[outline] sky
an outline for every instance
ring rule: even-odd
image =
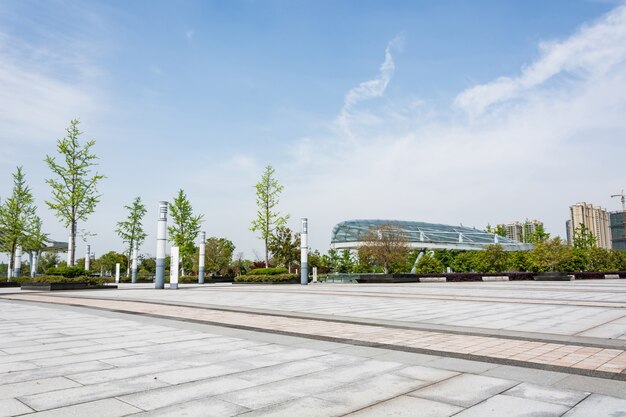
[[[116,224],[128,215],[124,207],[139,195],[149,209],[143,224],[149,235],[139,252],[154,256],[158,200],[172,201],[179,188],[186,192],[196,213],[203,214],[206,236],[228,237],[250,259],[263,257],[263,244],[249,228],[256,214],[254,186],[266,165],[272,165],[283,188],[278,211],[291,216],[289,227],[298,231],[301,217],[309,218],[310,247],[326,252],[334,224],[349,219],[385,219],[412,220],[483,228],[488,225],[538,218],[552,235],[564,236],[570,205],[583,200],[615,211],[620,208],[618,199],[609,197],[626,188],[626,3],[619,1],[554,0],[550,1],[269,1],[134,1],[0,0],[0,200],[10,195],[14,169],[22,165],[46,230],[54,240],[67,241],[68,232],[44,203],[52,195],[45,179],[51,177],[43,158],[56,155],[56,141],[63,137],[71,119],[80,118],[83,141],[94,139],[99,173],[107,175],[98,188],[102,196],[95,212],[78,228],[88,232],[87,242],[78,240],[77,257],[82,257],[88,242],[97,256],[124,246],[115,232]]]

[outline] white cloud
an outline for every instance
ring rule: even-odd
[[[591,79],[601,77],[626,59],[626,5],[622,5],[595,23],[584,26],[576,33],[564,41],[545,42],[540,45],[540,58],[530,65],[522,69],[521,74],[515,77],[503,76],[489,83],[475,86],[459,94],[454,103],[473,117],[479,116],[492,106],[514,98],[519,98],[557,76],[561,74],[569,75],[575,78]]]
[[[310,216],[313,246],[325,248],[328,243],[331,229],[336,222],[353,218],[386,218],[418,220],[483,227],[487,224],[534,218],[544,221],[554,235],[563,235],[569,205],[582,200],[610,206],[610,195],[623,187],[623,157],[626,153],[626,7],[620,7],[595,23],[584,27],[562,42],[541,45],[541,58],[522,69],[519,77],[498,79],[462,92],[454,103],[475,117],[468,120],[455,118],[454,106],[435,117],[423,109],[428,105],[416,99],[403,106],[393,103],[382,110],[365,107],[364,99],[383,96],[393,70],[393,60],[388,53],[379,78],[359,85],[348,93],[339,119],[352,112],[357,103],[364,107],[357,117],[350,117],[350,132],[334,129],[325,137],[311,137],[299,142],[287,179],[286,189],[298,188],[299,194],[287,203],[290,212]],[[547,82],[562,72],[573,75],[562,82]],[[498,103],[498,111],[484,111]]]

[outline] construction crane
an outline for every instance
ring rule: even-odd
[[[624,192],[624,190],[622,190],[621,194],[619,194],[611,195],[611,198],[617,197],[621,197],[622,212],[626,212],[626,196]]]

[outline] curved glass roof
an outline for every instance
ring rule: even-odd
[[[385,225],[391,225],[396,227],[412,246],[418,247],[422,244],[426,247],[432,246],[445,247],[452,249],[461,247],[479,249],[487,245],[497,243],[510,250],[528,250],[533,246],[489,233],[485,231],[467,227],[411,221],[385,220],[349,220],[337,224],[333,229],[332,233],[331,244],[335,245],[339,244],[343,247],[350,246],[345,244],[354,243],[356,247],[363,239],[365,235],[373,229]]]

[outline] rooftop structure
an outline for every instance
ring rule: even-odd
[[[366,235],[372,230],[383,225],[391,225],[397,227],[399,231],[407,240],[411,248],[432,250],[434,249],[483,250],[487,245],[500,244],[505,251],[518,251],[531,250],[533,245],[522,243],[481,230],[467,227],[411,221],[385,220],[351,220],[339,223],[333,228],[331,243],[332,249],[358,249]]]

